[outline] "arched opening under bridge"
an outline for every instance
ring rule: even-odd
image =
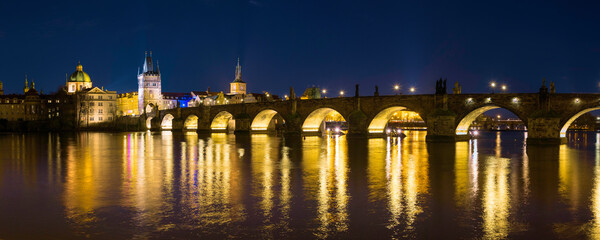
[[[371,134],[375,134],[394,135],[401,132],[403,130],[417,130],[426,129],[425,123],[419,114],[419,113],[412,111],[408,110],[404,107],[400,106],[392,106],[394,107],[389,107],[379,112],[373,119],[370,123],[368,127],[368,132]]]
[[[346,133],[348,129],[347,123],[344,117],[337,111],[331,108],[320,108],[311,112],[304,121],[302,128],[303,133],[330,133],[337,134]]]
[[[277,111],[269,109],[265,109],[258,113],[254,118],[251,124],[251,131],[274,131],[282,129],[285,123],[284,119],[280,115]]]
[[[146,114],[148,114],[152,113],[154,108],[154,104],[150,103],[151,104],[147,104],[145,107],[145,109],[144,109]]]
[[[170,114],[168,114],[164,116],[163,119],[161,123],[161,129],[164,130],[168,130],[172,129],[172,127],[174,116]]]
[[[217,114],[213,119],[211,123],[211,130],[214,131],[231,131],[235,130],[235,121],[232,114],[226,111],[222,111]]]
[[[153,117],[148,117],[146,120],[146,127],[149,131],[152,127],[152,121]]]
[[[482,130],[499,131],[514,130],[521,131],[528,130],[525,124],[518,115],[508,109],[493,105],[487,105],[478,108],[470,112],[460,120],[455,130],[456,135],[477,135],[478,131]]]
[[[184,123],[184,130],[197,130],[198,128],[198,118],[197,116],[192,114],[187,117]]]
[[[600,118],[597,116],[600,115],[600,107],[591,108],[585,109],[577,113],[567,120],[562,126],[560,130],[560,137],[570,139],[568,135],[568,131],[575,132],[586,132],[593,131],[597,130],[597,123]]]

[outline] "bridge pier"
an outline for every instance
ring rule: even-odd
[[[432,113],[427,116],[427,129],[426,142],[453,142],[458,140],[462,140],[463,137],[456,135],[455,119],[456,119],[455,115],[451,112],[446,110],[438,109]]]
[[[234,133],[249,133],[251,128],[252,119],[246,114],[241,115],[235,116],[234,120],[235,122],[235,128]]]
[[[358,110],[351,113],[348,118],[348,135],[351,136],[367,136],[368,134],[368,120],[366,114],[360,110]]]
[[[172,125],[171,130],[174,131],[182,131],[184,127],[184,121],[186,121],[179,118],[176,118],[172,120]]]
[[[527,137],[526,141],[528,145],[558,145],[566,143],[566,138],[560,138],[560,118],[554,117],[539,117],[535,118],[528,118],[528,130]]]

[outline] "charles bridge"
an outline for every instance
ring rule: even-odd
[[[558,144],[566,142],[566,131],[572,122],[584,113],[600,109],[600,94],[578,94],[550,93],[543,87],[536,93],[441,94],[374,96],[358,96],[358,85],[354,97],[338,97],[302,100],[293,97],[285,101],[278,101],[219,105],[160,110],[156,109],[148,113],[144,113],[137,121],[148,130],[183,130],[221,132],[225,131],[246,132],[264,132],[273,130],[279,126],[285,133],[308,134],[321,134],[325,117],[333,111],[337,111],[348,123],[348,136],[385,136],[384,129],[394,112],[401,110],[413,111],[419,114],[427,126],[427,141],[459,141],[469,139],[468,127],[479,115],[491,109],[502,108],[509,110],[521,119],[527,128],[527,144]],[[293,96],[292,90],[289,96]]]

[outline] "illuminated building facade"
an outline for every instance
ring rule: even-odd
[[[139,105],[138,92],[132,92],[128,93],[118,94],[117,99],[117,115],[120,116],[137,116],[140,114],[139,109]]]
[[[117,95],[116,91],[109,91],[95,87],[93,88],[84,90],[77,92],[77,101],[79,126],[89,126],[102,123],[112,122],[115,120],[117,107]]]
[[[162,103],[161,76],[158,64],[158,61],[155,69],[154,67],[152,57],[152,52],[150,52],[150,55],[146,54],[142,73],[138,73],[138,111],[141,115],[144,111],[149,112],[154,108],[163,109]]]

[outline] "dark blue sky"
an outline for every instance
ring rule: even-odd
[[[152,50],[163,72],[163,92],[204,90],[209,86],[214,90],[226,90],[234,77],[236,58],[240,57],[243,68],[243,77],[252,92],[270,91],[276,94],[285,94],[291,85],[300,93],[308,86],[317,85],[337,92],[340,88],[352,93],[354,84],[361,83],[361,95],[372,94],[376,83],[383,94],[390,94],[392,85],[398,83],[405,87],[416,86],[418,93],[433,93],[436,78],[447,77],[450,85],[458,80],[463,86],[463,92],[487,92],[490,80],[508,84],[509,91],[536,92],[543,77],[556,82],[558,92],[598,92],[600,79],[600,37],[598,11],[600,5],[592,2],[536,3],[528,1],[465,2],[385,1],[271,1],[261,0],[239,1],[206,1],[191,2],[169,1],[150,2],[140,1],[84,1],[66,2],[42,1],[38,2],[0,1],[0,81],[4,82],[6,93],[21,92],[25,73],[35,80],[37,88],[49,93],[64,83],[65,73],[71,74],[79,60],[96,85],[121,92],[137,90],[136,74],[143,61],[144,51]]]

